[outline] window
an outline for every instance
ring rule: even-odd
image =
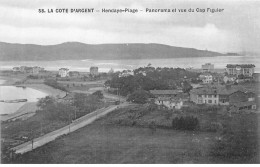
[[[217,100],[215,100],[215,105],[217,102]]]
[[[208,103],[212,103],[212,100],[208,100]]]
[[[208,98],[211,98],[212,96],[213,95],[208,95]]]
[[[214,95],[215,98],[217,98],[217,95]]]

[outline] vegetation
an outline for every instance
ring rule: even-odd
[[[101,91],[97,91],[92,94],[93,95],[95,96],[99,99],[103,99],[104,97],[103,93]]]
[[[49,143],[30,152],[20,155],[13,159],[12,163],[33,164],[37,164],[41,163],[46,164],[64,164],[68,163],[83,164],[118,164],[133,163],[131,164],[142,163],[146,164],[157,163],[161,164],[168,163],[210,163],[207,156],[200,156],[203,155],[207,155],[208,149],[211,142],[204,138],[213,138],[213,134],[196,134],[196,138],[202,142],[195,142],[193,139],[194,137],[191,132],[185,132],[162,129],[158,129],[154,130],[149,128],[141,128],[137,127],[121,126],[102,124],[103,120],[101,120],[72,133],[74,135],[68,135]]]
[[[138,90],[129,95],[128,99],[127,97],[127,101],[128,101],[140,104],[145,104],[147,102],[148,98],[150,98],[154,96],[150,93],[146,91],[142,90]]]
[[[196,80],[199,74],[194,72],[187,71],[183,69],[179,68],[156,68],[149,66],[145,67],[142,67],[135,70],[134,71],[134,76],[120,77],[119,78],[118,73],[114,73],[111,79],[105,82],[105,85],[109,86],[113,88],[118,88],[119,93],[124,96],[128,95],[132,93],[137,90],[145,90],[147,91],[157,89],[177,89],[175,88],[180,87],[182,88],[184,92],[188,92],[192,88],[189,83],[188,80],[192,80],[190,79]]]
[[[54,88],[57,89],[61,90],[66,92],[67,90],[64,86],[60,85],[56,80],[52,79],[46,79],[44,80],[44,84],[45,84]]]
[[[120,109],[111,113],[90,125],[75,132],[71,135],[65,136],[50,143],[34,150],[23,155],[19,155],[10,162],[15,163],[71,163],[73,158],[73,163],[258,163],[257,155],[259,146],[257,129],[259,116],[255,114],[235,114],[231,117],[220,114],[221,108],[201,106],[192,111],[192,107],[186,109],[182,111],[159,110],[154,104],[136,105]],[[208,131],[204,128],[198,128],[198,126],[206,127],[210,126],[212,122],[220,123],[224,126],[222,131]]]
[[[175,117],[172,121],[172,125],[173,129],[180,130],[194,130],[192,131],[199,129],[199,122],[197,118],[192,116],[188,116],[184,117]]]
[[[3,139],[6,141],[2,143],[2,148],[3,148],[1,157],[3,162],[7,162],[12,161],[10,155],[10,148],[11,148],[22,143],[33,139],[42,135],[58,129],[67,125],[73,120],[78,118],[91,112],[99,108],[103,107],[103,103],[101,101],[103,94],[100,92],[95,92],[94,95],[76,94],[72,101],[64,101],[58,100],[52,97],[48,96],[39,100],[37,104],[38,108],[35,115],[24,121],[19,120],[12,122],[1,123],[1,134]]]
[[[224,161],[226,163],[254,163],[259,160],[258,154],[259,152],[258,122],[260,117],[254,114],[243,114],[241,113],[236,115],[228,122],[226,122],[225,127],[218,140],[213,146],[211,150],[210,154],[216,158],[216,162],[220,161]]]

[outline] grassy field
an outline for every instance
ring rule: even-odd
[[[100,164],[107,163],[209,163],[209,159],[208,154],[210,145],[216,136],[212,133],[185,132],[161,129],[158,129],[154,132],[147,128],[132,127],[124,126],[108,125],[102,124],[102,120],[97,122],[74,133],[65,137],[59,139],[22,156],[24,157],[17,162],[22,163],[102,163]]]
[[[11,146],[15,146],[29,140],[32,135],[34,135],[34,137],[40,136],[42,132],[44,134],[53,131],[64,126],[68,124],[68,123],[60,121],[52,122],[54,121],[45,120],[43,114],[35,114],[35,115],[31,117],[26,120],[18,120],[10,122],[1,123],[1,138],[4,139],[6,144]]]
[[[170,123],[173,117],[177,115],[190,115],[191,113],[175,113],[164,110],[159,110],[155,109],[148,111],[145,110],[145,106],[141,105],[137,107],[135,106],[125,109],[119,109],[96,121],[92,124],[66,136],[61,137],[50,143],[18,157],[11,163],[99,163],[103,164],[108,163],[149,163],[147,164],[161,163],[165,164],[170,163],[259,163],[259,137],[258,137],[260,126],[259,122],[260,118],[259,114],[234,114],[229,117],[227,115],[215,114],[211,112],[195,113],[191,114],[198,118],[203,126],[207,126],[212,122],[218,121],[222,124],[224,130],[218,131],[207,130],[203,128],[196,131],[187,131],[173,130]],[[149,127],[150,121],[154,121],[157,127],[153,128]]]

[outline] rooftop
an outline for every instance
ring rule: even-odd
[[[253,105],[256,105],[256,102],[254,101],[248,101],[244,102],[234,103],[233,105],[237,107],[241,107]]]
[[[238,67],[245,68],[253,68],[256,66],[253,64],[227,64],[227,66],[225,67],[230,68],[234,68]]]
[[[183,100],[181,98],[177,98],[163,97],[158,97],[157,100],[164,101],[166,101],[179,102]]]
[[[210,95],[214,94],[225,95],[229,95],[235,92],[240,91],[246,92],[247,91],[240,86],[233,86],[229,88],[228,88],[224,86],[215,86],[213,87],[206,87],[194,89],[192,89],[190,93],[201,95],[205,95],[206,94]]]
[[[61,68],[58,70],[64,70],[68,71],[70,69],[66,68]]]
[[[176,95],[180,93],[180,91],[178,90],[150,90],[150,94],[151,93],[155,95],[174,95],[172,94]]]

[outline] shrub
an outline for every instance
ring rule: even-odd
[[[178,130],[195,130],[199,128],[199,122],[197,118],[192,116],[188,116],[184,117],[175,117],[172,121],[172,128]]]
[[[152,95],[148,92],[143,90],[139,90],[137,91],[136,91],[131,94],[130,95],[127,100],[128,101],[135,102],[133,103],[143,104],[147,102],[148,98],[152,97]]]

